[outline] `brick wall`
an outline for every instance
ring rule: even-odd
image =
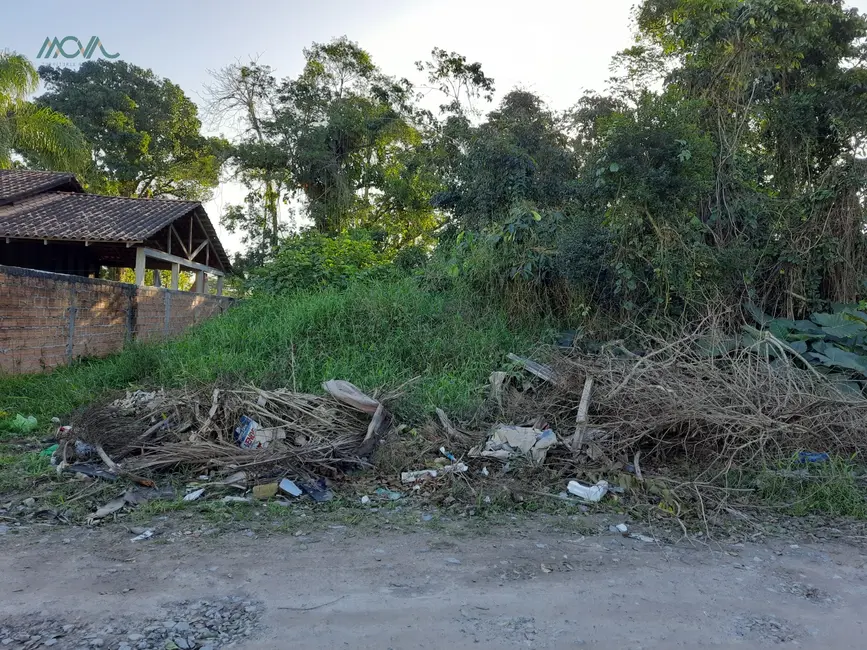
[[[222,313],[231,306],[233,299],[151,287],[138,287],[129,284],[53,273],[0,265],[0,374],[19,374],[40,372],[68,363],[75,358],[103,356],[121,350],[128,340],[149,341],[178,334],[190,326]]]

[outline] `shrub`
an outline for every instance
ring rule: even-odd
[[[326,287],[345,287],[354,281],[386,275],[391,264],[387,255],[378,251],[376,243],[370,235],[363,231],[333,235],[326,235],[313,230],[308,230],[286,238],[281,244],[273,261],[254,271],[251,278],[251,286],[254,292],[276,294]]]

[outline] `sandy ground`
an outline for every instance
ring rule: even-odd
[[[601,648],[748,648],[780,645],[809,648],[867,648],[867,555],[845,544],[808,545],[780,539],[764,545],[716,547],[647,543],[612,534],[588,537],[521,529],[489,535],[446,535],[440,531],[379,536],[338,525],[316,533],[260,537],[234,533],[207,538],[130,542],[130,534],[119,525],[105,530],[59,529],[47,533],[0,536],[0,622],[22,625],[48,616],[76,622],[134,621],[167,617],[166,607],[176,601],[237,595],[263,602],[264,610],[253,637],[235,647],[244,648]]]

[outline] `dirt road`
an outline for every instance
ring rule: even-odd
[[[308,534],[260,537],[240,533],[195,539],[188,536],[133,542],[121,526],[99,531],[56,530],[46,535],[10,534],[1,537],[0,633],[4,647],[66,647],[144,648],[184,647],[184,639],[166,644],[162,622],[202,628],[187,607],[221,617],[217,598],[234,597],[243,603],[237,648],[586,648],[764,647],[782,644],[807,648],[867,648],[867,557],[849,545],[795,545],[789,539],[756,546],[716,548],[660,545],[611,535],[585,537],[517,530],[496,535],[456,537],[433,531],[404,535],[376,536],[339,526]],[[194,647],[227,647],[214,641],[190,639]]]

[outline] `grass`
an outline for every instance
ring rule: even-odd
[[[286,386],[309,392],[321,392],[320,382],[332,378],[348,379],[368,392],[381,387],[394,388],[412,379],[396,408],[403,421],[420,421],[437,406],[456,414],[466,413],[480,402],[489,373],[505,364],[507,352],[525,352],[541,340],[553,340],[553,332],[544,324],[513,326],[503,311],[467,303],[452,294],[428,290],[409,279],[398,282],[354,286],[346,290],[330,290],[298,296],[249,299],[222,317],[200,325],[178,340],[160,344],[135,345],[107,359],[88,360],[42,375],[0,378],[0,411],[5,411],[7,421],[17,413],[36,416],[42,426],[53,416],[61,416],[109,390],[141,386],[168,386],[196,385],[218,381],[251,382],[267,387]]]
[[[820,463],[798,463],[796,458],[770,467],[759,473],[755,480],[757,495],[762,502],[775,505],[787,513],[797,516],[816,514],[867,519],[867,501],[863,471],[849,459],[832,456],[828,461]]]

